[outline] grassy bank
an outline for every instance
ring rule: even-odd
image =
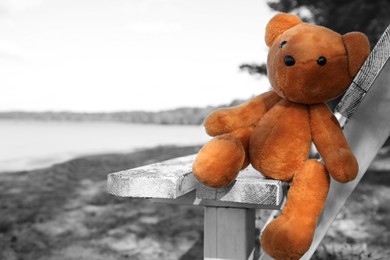
[[[0,175],[0,259],[106,259],[200,259],[202,255],[191,256],[191,250],[202,252],[201,246],[203,219],[203,208],[153,204],[145,200],[119,198],[106,194],[106,179],[107,173],[135,167],[196,152],[198,147],[159,147],[127,154],[111,154],[81,158],[40,170],[4,174]]]
[[[126,154],[110,154],[80,158],[39,170],[0,174],[0,259],[52,260],[61,259],[180,259],[184,260],[202,259],[203,230],[203,209],[199,207],[153,204],[145,200],[116,198],[105,193],[107,173],[135,167],[197,152],[200,147],[159,147]],[[316,254],[315,259],[390,259],[390,170],[387,154],[382,154],[377,160],[378,167],[367,174],[335,222]]]

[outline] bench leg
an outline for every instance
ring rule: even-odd
[[[213,259],[231,259],[244,260],[253,259],[256,253],[255,246],[255,209],[234,208],[212,207],[205,207],[204,222],[204,259],[210,260]]]

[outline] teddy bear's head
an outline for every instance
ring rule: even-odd
[[[273,17],[267,25],[265,38],[269,51],[267,63],[268,77],[274,90],[280,96],[294,102],[305,104],[313,104],[325,102],[335,98],[344,92],[349,86],[370,52],[370,47],[368,39],[364,34],[357,32],[353,32],[341,35],[327,28],[302,22],[297,16],[283,13]]]

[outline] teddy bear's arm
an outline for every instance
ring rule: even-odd
[[[229,133],[240,128],[255,126],[262,116],[281,99],[274,91],[270,91],[257,96],[250,100],[240,105],[230,108],[220,109],[215,111],[208,116],[205,120],[204,125],[208,134],[211,136],[214,136],[226,133]]]
[[[358,163],[349,146],[344,136],[341,128],[337,120],[325,104],[310,105],[310,122],[313,141],[324,161],[327,169],[333,178],[338,181],[344,183],[352,180],[356,177],[358,170]]]

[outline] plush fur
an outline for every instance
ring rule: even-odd
[[[205,127],[208,134],[215,137],[201,149],[193,165],[193,171],[196,178],[203,183],[211,187],[225,187],[234,181],[239,171],[251,163],[253,167],[267,177],[292,183],[281,215],[267,226],[261,237],[261,244],[265,251],[277,259],[299,259],[310,247],[318,217],[323,209],[329,188],[329,174],[337,181],[345,183],[354,179],[358,171],[358,164],[346,141],[338,122],[324,102],[335,98],[345,91],[369,54],[370,48],[368,40],[364,34],[356,32],[341,35],[327,28],[302,22],[297,16],[286,14],[278,14],[271,19],[266,28],[265,40],[269,50],[267,65],[268,69],[268,77],[273,90],[258,96],[243,104],[232,108],[218,110],[209,115],[205,121]],[[324,163],[308,159],[312,141],[322,157]]]

